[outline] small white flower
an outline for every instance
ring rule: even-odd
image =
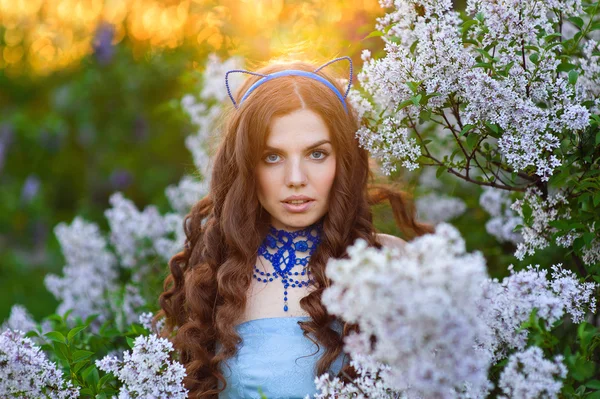
[[[171,398],[176,399],[186,399],[188,392],[183,385],[183,379],[186,374],[184,366],[176,361],[170,360],[169,356],[173,349],[172,343],[165,339],[152,334],[146,337],[141,335],[135,339],[133,348],[131,352],[127,351],[123,353],[123,361],[112,356],[108,356],[96,361],[96,366],[103,371],[113,373],[123,384],[119,390],[119,398],[126,397],[132,397],[140,399]]]

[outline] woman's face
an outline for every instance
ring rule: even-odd
[[[276,229],[297,230],[308,226],[319,220],[328,210],[329,196],[336,172],[336,155],[330,139],[330,132],[322,118],[312,110],[300,109],[289,114],[274,118],[271,122],[265,150],[256,169],[258,185],[258,197],[262,206],[271,216],[271,223]]]

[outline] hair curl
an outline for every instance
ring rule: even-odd
[[[321,301],[322,292],[332,283],[326,278],[325,267],[328,259],[345,257],[347,247],[360,237],[376,248],[381,246],[376,237],[370,206],[389,199],[397,225],[409,238],[432,231],[431,226],[416,222],[414,206],[408,195],[385,186],[369,187],[370,175],[367,150],[360,148],[354,134],[359,126],[351,105],[347,114],[334,93],[323,84],[303,77],[288,76],[279,78],[275,82],[262,85],[251,94],[241,107],[228,115],[223,138],[215,156],[209,194],[194,205],[184,220],[186,239],[184,249],[169,260],[170,272],[159,300],[162,309],[154,320],[164,317],[166,322],[162,334],[171,339],[188,373],[183,383],[189,389],[189,398],[216,397],[225,389],[226,382],[220,368],[221,362],[233,356],[242,340],[234,326],[244,312],[258,248],[269,227],[270,217],[258,202],[255,169],[268,135],[270,122],[274,118],[301,108],[309,109],[319,114],[327,124],[336,154],[336,174],[330,194],[328,213],[323,218],[323,235],[321,244],[310,259],[309,266],[316,288],[300,301],[301,308],[310,315],[310,320],[300,323],[304,336],[326,349],[317,363],[317,374],[323,374],[343,350],[343,338],[359,326],[342,322],[344,327],[341,336],[330,327],[336,317],[328,313]],[[287,69],[316,70],[314,65],[297,62],[269,66],[258,71],[265,74]],[[248,88],[260,78],[251,76],[235,95],[238,101]],[[343,88],[328,73],[318,72],[343,92]],[[356,372],[347,364],[340,373],[353,378]]]

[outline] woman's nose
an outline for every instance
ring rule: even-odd
[[[286,166],[285,177],[285,184],[290,187],[297,186],[302,186],[306,185],[307,177],[302,164],[301,160],[290,159]]]

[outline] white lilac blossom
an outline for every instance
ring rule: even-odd
[[[358,120],[361,120],[365,114],[372,112],[373,108],[368,99],[363,96],[355,89],[351,89],[347,97],[347,100],[355,111]]]
[[[485,227],[487,232],[501,242],[510,242],[517,244],[522,241],[522,237],[520,233],[514,231],[515,227],[523,224],[522,218],[517,215],[515,211],[511,209],[512,202],[510,194],[507,190],[503,190],[490,187],[484,187],[479,199],[480,206],[490,215],[490,219],[486,223]]]
[[[203,86],[200,97],[207,100],[216,99],[219,103],[229,99],[224,78],[227,71],[243,68],[243,59],[240,57],[231,57],[223,61],[214,53],[209,55],[203,74]],[[233,73],[229,75],[228,82],[233,96],[237,89],[242,83],[246,76],[240,73]]]
[[[563,362],[563,355],[558,355],[552,360],[545,359],[541,348],[534,346],[522,352],[518,352],[511,355],[506,366],[501,373],[499,383],[499,387],[502,391],[503,395],[499,396],[500,399],[509,399],[513,398],[526,399],[536,399],[541,398],[554,399],[558,398],[562,387],[562,380],[566,378],[567,374],[567,369]]]
[[[383,173],[388,174],[396,170],[395,162],[402,161],[403,166],[411,171],[419,167],[417,160],[421,154],[421,150],[415,139],[410,137],[408,129],[397,127],[398,123],[395,118],[386,118],[380,126],[377,134],[371,134],[373,133],[369,128],[365,127],[360,128],[356,134],[359,141],[360,145],[369,150],[370,153],[382,162],[382,169]]]
[[[526,192],[524,198],[516,201],[511,205],[511,209],[515,211],[525,222],[521,230],[523,242],[518,243],[515,255],[519,260],[523,260],[526,255],[533,255],[537,250],[546,248],[550,243],[550,235],[556,232],[556,228],[550,227],[550,222],[562,218],[569,218],[569,212],[567,208],[560,208],[560,205],[567,205],[568,203],[564,195],[559,192],[552,195],[548,195],[546,199],[542,198],[541,191],[535,187],[531,187]],[[525,206],[531,210],[530,221],[525,215]]]
[[[178,362],[170,359],[170,354],[173,350],[172,343],[165,339],[152,334],[148,336],[139,336],[135,339],[133,350],[124,352],[122,361],[112,355],[96,361],[96,366],[103,371],[113,373],[123,384],[119,390],[119,399],[131,398],[146,399],[162,398],[185,399],[188,392],[183,385],[183,379],[186,374],[184,366]]]
[[[402,397],[402,392],[396,391],[388,387],[385,383],[379,376],[383,370],[390,370],[388,366],[369,360],[364,357],[359,357],[350,361],[350,365],[356,369],[358,373],[358,377],[348,384],[343,383],[340,378],[336,377],[332,378],[326,373],[315,378],[315,383],[317,392],[313,397],[317,399],[351,398],[358,399],[393,399]],[[309,394],[304,399],[310,399]]]
[[[99,314],[97,322],[102,323],[108,316],[108,306],[107,293],[116,289],[118,275],[116,257],[107,248],[107,243],[96,224],[87,222],[77,216],[69,226],[63,223],[56,226],[54,230],[66,261],[62,277],[51,274],[47,275],[44,281],[47,289],[60,301],[57,311],[58,314],[64,314],[67,310],[73,309],[72,316],[78,316],[84,319],[93,314]]]
[[[359,240],[347,250],[350,259],[331,259],[327,266],[327,275],[334,283],[324,291],[322,299],[329,312],[340,316],[346,321],[359,324],[362,333],[348,336],[345,341],[345,350],[353,357],[360,355],[367,356],[391,368],[381,371],[381,377],[389,388],[405,392],[409,398],[424,397],[454,398],[459,396],[465,384],[469,384],[472,392],[481,394],[490,388],[487,373],[491,356],[475,347],[474,342],[484,343],[490,347],[492,337],[487,324],[482,320],[477,303],[483,300],[482,285],[487,278],[484,259],[480,252],[466,253],[464,239],[454,227],[443,223],[437,226],[435,234],[421,236],[406,244],[401,252],[397,250],[368,248],[366,242]],[[372,347],[370,336],[376,337],[377,341]]]
[[[392,122],[402,142],[419,128],[420,140],[424,140],[423,131],[447,125],[438,120],[418,126],[417,117],[422,107],[410,102],[414,93],[408,84],[412,84],[429,96],[427,108],[437,115],[446,114],[447,107],[460,115],[459,131],[466,123],[474,126],[469,134],[481,134],[490,123],[501,127],[501,135],[490,143],[498,148],[506,163],[516,171],[532,168],[545,182],[562,163],[558,150],[563,131],[580,131],[589,125],[590,110],[580,104],[585,100],[594,100],[597,107],[600,103],[597,92],[598,68],[591,51],[595,46],[583,43],[586,52],[581,64],[587,78],[570,85],[566,72],[556,72],[560,61],[559,46],[545,49],[538,33],[553,33],[552,23],[561,12],[564,18],[582,12],[579,0],[540,2],[468,0],[468,11],[479,18],[466,35],[462,36],[458,14],[452,10],[452,1],[414,0],[381,1],[384,7],[394,7],[379,22],[377,28],[384,31],[385,56],[377,60],[365,55],[365,64],[358,77],[362,87],[373,105],[373,111],[366,120],[381,120],[384,124]],[[393,170],[390,161],[404,161],[392,154],[398,151],[395,140],[382,137],[390,128],[378,129],[369,124],[360,128],[361,144],[385,164],[384,171]],[[484,34],[482,48],[493,42],[497,45],[491,50],[495,71],[506,70],[506,74],[492,74],[486,69],[476,65],[476,58],[481,56],[472,43],[479,40],[479,33]],[[535,54],[535,64],[526,56],[524,62],[520,52],[532,45],[541,45],[540,51]],[[445,135],[450,136],[449,130],[444,126]],[[459,122],[455,117],[450,123]]]
[[[462,199],[446,195],[442,195],[435,193],[431,193],[418,197],[415,202],[415,205],[418,213],[419,219],[436,224],[448,221],[461,215],[466,211],[466,204]]]
[[[155,329],[152,322],[154,314],[150,312],[143,312],[139,317],[139,322],[141,325],[152,333],[160,335],[160,333],[164,327],[166,322],[165,318],[159,319],[156,323]]]
[[[169,259],[183,247],[185,236],[183,230],[183,216],[173,213],[162,216],[155,206],[148,206],[142,212],[138,211],[134,203],[124,197],[121,192],[112,194],[109,201],[113,207],[105,211],[111,231],[110,238],[120,258],[122,266],[128,268],[139,267],[146,257],[158,255],[165,260]]]
[[[75,388],[70,381],[63,380],[63,372],[53,363],[48,360],[44,352],[30,339],[25,337],[23,331],[14,331],[9,329],[0,334],[0,397],[5,398],[66,399],[76,399],[79,395],[79,388]]]
[[[190,176],[184,176],[177,186],[168,186],[165,191],[165,193],[170,203],[174,210],[181,214],[187,214],[193,205],[208,194],[209,188],[208,179],[205,178],[200,181]]]
[[[9,329],[14,330],[18,330],[22,331],[26,333],[30,331],[35,329],[37,324],[33,318],[24,306],[18,304],[14,304],[11,308],[10,312],[9,317],[0,327],[0,332]]]
[[[506,63],[515,58],[521,46],[515,46],[515,42],[539,46],[544,44],[537,34],[544,33],[548,34],[554,31],[552,24],[559,22],[559,14],[565,19],[583,13],[581,6],[581,0],[548,0],[536,2],[526,2],[518,0],[508,0],[498,3],[486,0],[468,0],[466,12],[471,14],[480,13],[484,18],[485,23],[475,27],[473,34],[484,34],[483,43],[484,47],[494,42],[502,62]]]
[[[568,314],[574,323],[582,323],[586,311],[595,312],[596,308],[596,301],[594,294],[597,284],[589,282],[581,283],[573,272],[563,269],[561,264],[552,265],[551,277],[548,276],[548,270],[540,269],[538,265],[534,266],[530,265],[525,269],[518,272],[513,272],[513,265],[508,266],[512,274],[501,281],[490,279],[483,284],[484,294],[484,300],[479,303],[481,307],[481,316],[494,333],[493,347],[485,348],[490,351],[495,360],[499,360],[505,357],[507,351],[512,349],[523,350],[527,342],[528,330],[519,330],[522,324],[529,319],[535,308],[539,318],[543,319],[547,328]]]

